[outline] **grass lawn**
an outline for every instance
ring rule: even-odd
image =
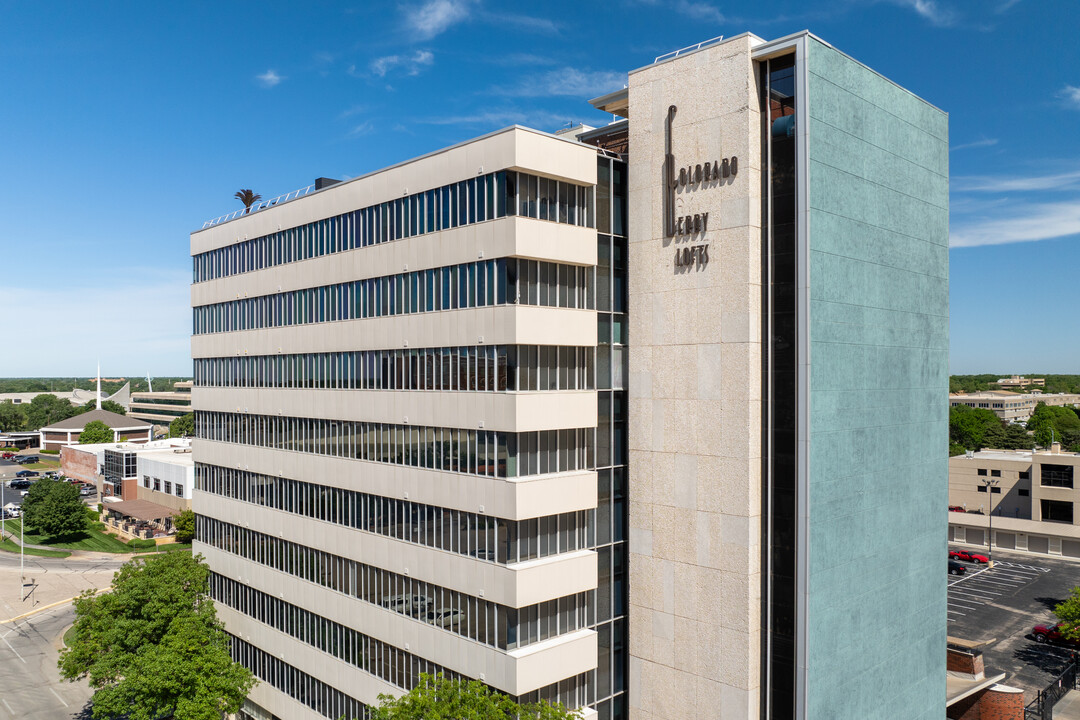
[[[52,460],[44,459],[40,462],[21,465],[23,469],[47,470],[52,469],[58,469],[60,465],[59,460]]]
[[[26,534],[25,539],[27,543],[71,550],[81,550],[116,553],[129,553],[133,550],[118,539],[111,537],[96,529],[90,529],[80,535],[71,537],[59,538],[48,538],[40,535]],[[17,535],[22,533],[21,520],[16,519],[5,521],[7,529]]]
[[[26,555],[45,557],[65,558],[70,556],[70,552],[54,550],[43,550],[29,547],[24,550]],[[0,551],[10,552],[16,554],[20,553],[20,546],[7,539],[0,541]]]

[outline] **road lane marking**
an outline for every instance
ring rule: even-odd
[[[25,665],[27,662],[15,649],[10,643],[6,637],[1,638],[4,642],[15,654]]]
[[[2,702],[5,707],[6,707],[13,717],[18,717],[14,712],[10,705],[8,703],[5,698],[0,698],[0,702]]]
[[[63,699],[54,689],[50,687],[49,689],[52,693],[65,707],[69,707],[69,704],[65,701]]]

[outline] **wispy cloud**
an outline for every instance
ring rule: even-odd
[[[1080,203],[1073,201],[1008,206],[1009,217],[988,217],[953,229],[950,233],[950,247],[970,247],[1045,240],[1080,234]]]
[[[485,22],[503,27],[510,27],[527,32],[546,34],[555,34],[559,32],[559,25],[554,21],[548,18],[538,17],[514,13],[484,11],[479,15],[479,19]]]
[[[976,148],[993,146],[998,144],[999,140],[996,138],[983,138],[978,140],[962,144],[950,146],[950,151],[955,151]]]
[[[1080,87],[1069,85],[1067,85],[1058,93],[1058,97],[1064,100],[1066,105],[1074,109],[1080,109]]]
[[[501,108],[473,114],[450,116],[433,116],[414,120],[415,123],[425,125],[449,125],[480,126],[488,128],[499,128],[515,124],[519,124],[553,131],[571,124],[575,121],[571,117],[544,110],[535,110],[516,108]]]
[[[1002,0],[999,4],[995,9],[994,12],[998,14],[1001,14],[1007,11],[1020,2],[1020,0]]]
[[[569,96],[585,98],[598,96],[624,87],[627,80],[626,73],[606,71],[590,71],[569,67],[563,68],[525,77],[513,87],[496,88],[492,91],[497,94],[524,97],[538,97]]]
[[[369,121],[364,121],[351,129],[348,134],[349,137],[356,137],[369,134],[375,130],[373,123]]]
[[[955,25],[959,18],[957,14],[953,9],[945,7],[939,0],[890,0],[894,4],[911,9],[933,25],[939,27],[949,27]]]
[[[467,19],[471,12],[473,3],[468,0],[429,0],[418,6],[405,7],[407,27],[418,35],[420,40],[427,40],[441,34],[454,25]]]
[[[256,81],[265,88],[271,88],[276,86],[282,82],[285,78],[281,76],[273,69],[269,69],[265,72],[255,77]]]
[[[973,176],[961,176],[953,178],[953,190],[957,192],[982,192],[989,193],[1022,192],[1056,190],[1072,190],[1080,188],[1080,170],[1048,175],[1040,175],[1021,177]]]
[[[415,76],[434,63],[434,55],[430,51],[419,50],[411,55],[393,55],[377,58],[370,63],[369,68],[372,75],[382,78],[392,71],[400,70],[406,75]]]
[[[719,24],[727,23],[727,18],[719,9],[712,5],[704,2],[693,2],[690,0],[677,0],[674,4],[674,10],[680,14],[692,19]]]

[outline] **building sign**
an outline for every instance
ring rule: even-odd
[[[677,169],[672,149],[672,124],[678,106],[670,105],[666,121],[665,156],[662,181],[664,197],[664,230],[666,238],[679,238],[707,233],[709,226],[709,212],[676,216],[675,208],[676,190],[683,187],[683,193],[696,192],[715,187],[714,183],[736,175],[738,171],[738,157],[733,157],[682,166]],[[675,267],[704,267],[708,262],[708,244],[675,248]]]

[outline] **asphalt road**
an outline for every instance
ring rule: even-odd
[[[1055,605],[1068,598],[1073,587],[1080,585],[1080,562],[1059,557],[1037,556],[994,549],[994,568],[966,563],[969,573],[963,576],[948,576],[948,635],[974,641],[994,641],[983,648],[986,674],[996,671],[1007,673],[1004,684],[1025,689],[1028,702],[1054,679],[1068,661],[1069,651],[1064,648],[1036,643],[1029,634],[1036,623],[1057,622],[1052,611]]]
[[[40,613],[24,620],[0,626],[0,720],[45,720],[74,719],[87,720],[92,716],[89,702],[92,692],[85,680],[72,683],[60,679],[57,664],[63,634],[74,621],[74,609],[70,604]]]

